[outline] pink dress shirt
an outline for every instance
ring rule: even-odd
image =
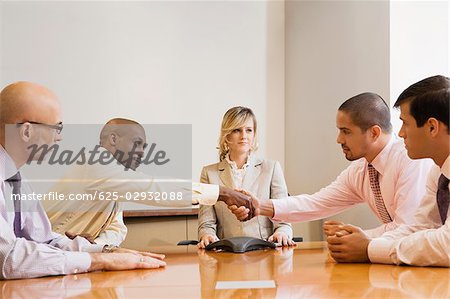
[[[392,230],[403,224],[411,224],[420,201],[425,192],[425,185],[426,177],[433,163],[430,159],[418,160],[412,160],[408,157],[402,140],[392,137],[390,141],[371,163],[379,173],[379,181],[382,197],[392,222],[386,223],[365,232],[371,237],[381,236],[384,232]],[[334,215],[358,204],[367,203],[372,210],[381,221],[375,202],[375,197],[370,186],[368,171],[368,163],[366,159],[362,158],[351,163],[337,178],[333,183],[312,195],[304,194],[278,200],[273,200],[274,212],[274,220],[292,222],[308,221],[320,219]]]
[[[382,236],[374,239],[369,243],[368,251],[369,259],[374,263],[397,264],[406,264],[418,266],[437,266],[450,267],[450,213],[447,211],[447,218],[443,226],[438,209],[436,196],[438,187],[438,180],[441,174],[450,179],[450,155],[446,160],[441,168],[435,165],[429,174],[426,186],[426,193],[415,216],[415,222],[411,225],[403,225],[395,230],[388,232]]]

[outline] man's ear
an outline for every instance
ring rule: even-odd
[[[378,139],[379,136],[381,135],[382,131],[380,126],[376,125],[375,125],[370,128],[371,137],[375,140]]]
[[[117,135],[115,133],[111,133],[109,137],[109,142],[112,146],[116,146],[118,136],[117,138]]]
[[[29,142],[31,139],[34,132],[33,126],[29,123],[25,123],[21,125],[19,131],[19,137],[25,142]]]
[[[429,118],[426,123],[431,136],[433,137],[437,135],[438,134],[440,130],[445,129],[439,121],[435,118]]]

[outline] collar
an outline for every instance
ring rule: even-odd
[[[443,175],[448,179],[450,179],[450,154],[446,159],[440,170]]]
[[[14,162],[3,147],[0,144],[0,179],[3,181],[15,175],[18,171],[18,170]]]
[[[389,141],[386,145],[370,164],[378,171],[381,175],[383,175],[390,152],[394,143],[397,139],[394,135],[392,135]],[[369,164],[367,161],[366,159],[366,164]]]
[[[251,159],[251,154],[247,157],[247,161],[246,161],[241,169],[238,168],[236,162],[230,160],[229,153],[227,153],[225,157],[226,162],[229,164],[232,170],[240,170],[245,169],[250,165],[249,162]]]
[[[247,160],[246,164],[251,168],[259,166],[263,163],[263,159],[259,157],[255,154],[250,154]],[[224,171],[224,169],[230,165],[225,157],[223,160],[219,162],[218,169],[220,171]]]

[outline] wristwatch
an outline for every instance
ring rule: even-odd
[[[107,245],[109,244],[105,245],[104,246],[102,250],[102,253],[110,253],[114,251],[115,249],[120,248],[119,246],[111,245]]]

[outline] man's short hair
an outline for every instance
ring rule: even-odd
[[[450,133],[449,126],[449,116],[450,80],[448,77],[437,75],[422,80],[410,86],[401,93],[394,105],[397,108],[404,103],[410,102],[410,113],[416,121],[418,127],[422,127],[429,118],[433,117],[445,124],[449,133]]]
[[[399,96],[397,100],[394,105],[394,107],[398,107],[405,102],[409,101],[418,96],[426,93],[443,89],[450,87],[450,82],[449,78],[441,75],[438,75],[426,78],[413,84],[404,90]]]
[[[356,125],[364,132],[371,127],[377,125],[386,133],[391,133],[392,127],[390,120],[390,111],[388,106],[381,96],[375,93],[367,92],[355,96],[345,101],[337,110],[349,113],[349,114],[354,124]]]

